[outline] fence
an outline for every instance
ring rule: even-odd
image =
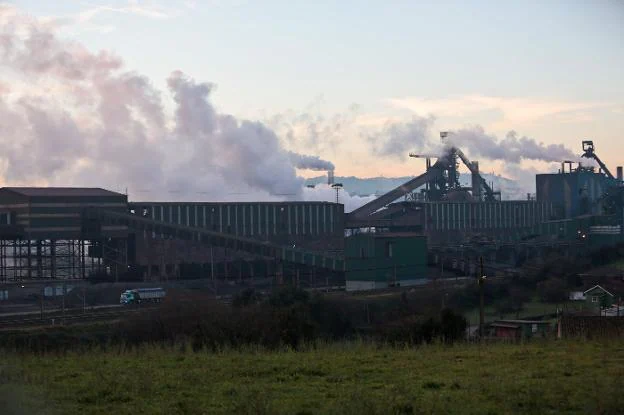
[[[567,338],[581,337],[589,339],[600,338],[620,338],[624,337],[624,317],[585,316],[563,316],[561,320],[562,337]]]

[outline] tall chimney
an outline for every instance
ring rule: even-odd
[[[472,194],[475,199],[480,201],[481,199],[481,182],[478,177],[479,173],[479,162],[477,161],[473,161],[475,162],[472,162]]]
[[[624,170],[622,166],[618,166],[617,169],[617,179],[620,183],[621,182],[624,180]]]
[[[331,186],[334,184],[334,170],[328,170],[327,173],[328,185]]]

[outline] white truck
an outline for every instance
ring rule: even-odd
[[[124,291],[120,297],[120,304],[127,305],[135,304],[139,304],[149,302],[155,303],[160,302],[164,299],[166,295],[166,291],[161,288],[139,288]]]

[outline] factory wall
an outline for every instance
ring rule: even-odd
[[[343,247],[344,223],[344,205],[325,202],[288,202],[276,203],[266,202],[238,203],[170,203],[134,202],[129,204],[130,212],[168,223],[207,229],[212,231],[265,240],[280,244],[322,251],[340,251]]]
[[[504,201],[500,202],[484,202],[480,203],[470,202],[439,202],[422,204],[425,211],[425,221],[424,226],[425,230],[432,230],[441,231],[450,230],[454,231],[469,230],[475,231],[493,229],[527,228],[549,219],[552,213],[552,207],[547,203],[540,203],[533,201]]]
[[[540,241],[550,241],[581,242],[585,243],[588,249],[596,249],[605,246],[613,245],[624,241],[624,236],[621,218],[617,216],[591,215],[574,218],[544,222],[534,226],[531,231],[530,235]]]
[[[554,219],[572,218],[580,215],[591,214],[600,214],[600,205],[596,203],[608,188],[617,184],[602,174],[585,171],[578,172],[553,174],[541,174],[536,176],[536,195],[537,201],[552,204],[554,211]]]
[[[64,189],[54,188],[50,190],[34,188],[1,188],[0,193],[0,225],[13,225],[18,226],[24,231],[24,238],[33,240],[44,239],[59,239],[70,240],[83,238],[83,212],[88,208],[101,208],[114,211],[125,212],[127,208],[127,196],[100,189],[90,189],[72,188]],[[127,228],[123,226],[103,226],[101,229],[103,236],[125,238],[127,234]],[[28,194],[35,192],[36,196]],[[83,196],[79,193],[84,190]]]

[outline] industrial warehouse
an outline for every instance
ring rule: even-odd
[[[536,195],[528,194],[526,200],[504,200],[480,175],[478,162],[469,160],[460,149],[449,145],[440,157],[410,155],[427,159],[426,172],[349,213],[345,213],[343,204],[328,202],[238,202],[226,203],[129,201],[127,195],[97,188],[36,188],[6,187],[0,189],[0,283],[7,285],[35,282],[79,280],[152,282],[197,278],[235,282],[252,279],[270,279],[273,284],[294,284],[303,287],[341,286],[350,291],[423,284],[429,279],[428,266],[441,263],[468,276],[475,274],[476,258],[485,256],[492,270],[513,269],[520,258],[538,255],[546,249],[559,249],[568,253],[615,244],[624,240],[622,168],[614,176],[597,155],[592,141],[583,141],[583,156],[598,163],[599,169],[564,160],[558,173],[536,175]],[[470,170],[472,186],[463,188],[459,183],[459,163]],[[328,176],[329,184],[334,184],[332,171]]]

